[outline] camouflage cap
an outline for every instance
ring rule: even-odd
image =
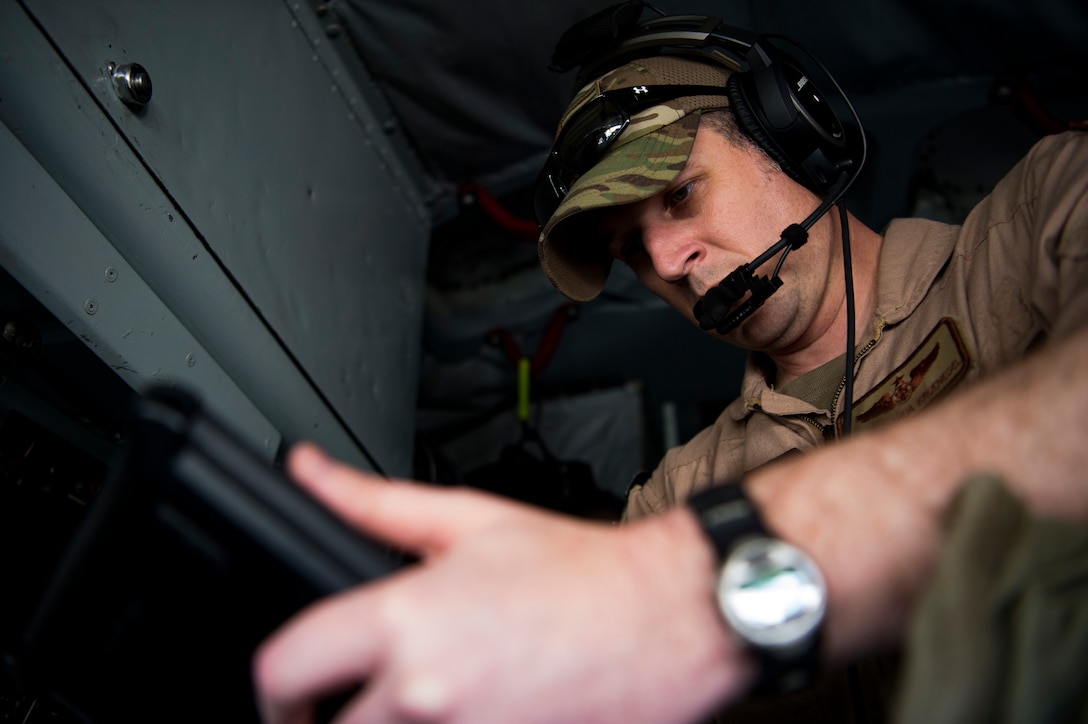
[[[625,131],[596,165],[573,183],[568,193],[543,228],[538,243],[539,259],[545,274],[559,291],[574,301],[584,302],[595,298],[603,288],[612,264],[612,258],[603,240],[595,237],[579,215],[586,211],[640,201],[659,193],[673,181],[686,164],[698,126],[700,110],[728,107],[727,95],[681,97],[635,114]],[[578,92],[562,118],[558,130],[587,102],[604,91],[646,85],[710,85],[724,88],[731,72],[724,66],[685,58],[660,56],[633,61],[604,75]]]

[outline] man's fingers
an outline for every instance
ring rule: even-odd
[[[260,696],[259,707],[265,724],[300,724],[312,722],[314,703],[364,683],[370,672],[376,668],[383,643],[374,637],[344,634],[359,627],[359,622],[372,614],[370,603],[374,598],[369,589],[356,589],[351,592],[327,599],[307,609],[290,621],[261,645],[254,658],[254,676]],[[369,626],[367,630],[377,632],[379,627]]]
[[[443,550],[461,534],[493,520],[500,515],[510,516],[513,506],[504,501],[465,491],[453,491],[406,481],[388,481],[378,476],[360,471],[335,461],[312,444],[302,443],[293,447],[286,462],[289,474],[337,514],[367,534],[406,552],[428,554]]]

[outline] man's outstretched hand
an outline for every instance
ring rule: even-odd
[[[316,704],[333,694],[358,689],[339,714],[346,722],[447,721],[471,722],[592,721],[658,722],[696,718],[746,689],[754,666],[737,650],[720,619],[710,591],[714,560],[691,514],[680,510],[640,524],[619,527],[567,518],[471,490],[442,488],[404,481],[390,482],[335,462],[311,445],[298,445],[288,457],[288,472],[297,482],[366,535],[421,559],[397,574],[316,603],[293,618],[262,644],[253,661],[260,710],[267,724],[312,722]]]

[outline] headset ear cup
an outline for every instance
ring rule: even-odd
[[[769,134],[764,129],[751,108],[743,84],[744,72],[736,72],[731,75],[727,82],[727,88],[730,104],[740,128],[750,136],[784,172],[801,185],[811,188],[810,184],[795,163],[781,152]]]

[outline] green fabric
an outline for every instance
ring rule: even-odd
[[[845,354],[828,362],[813,370],[791,381],[780,388],[779,392],[800,399],[826,411],[830,412],[841,387],[844,383],[845,363]]]
[[[997,479],[982,477],[969,481],[955,503],[948,520],[946,543],[934,578],[915,615],[908,641],[894,718],[896,724],[998,724],[1006,722],[1088,722],[1088,527],[1031,517]]]

